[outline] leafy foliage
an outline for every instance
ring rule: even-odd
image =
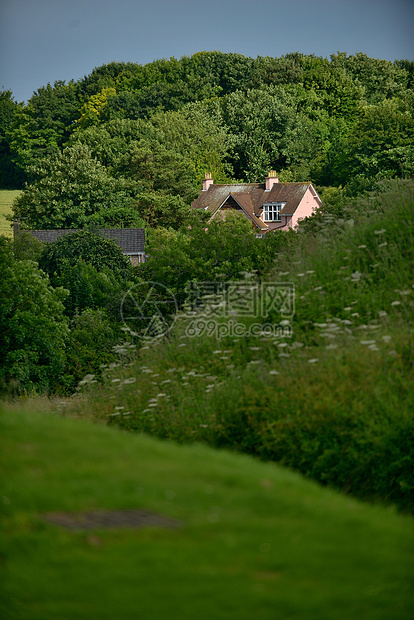
[[[105,223],[105,211],[108,207],[121,209],[131,204],[132,200],[125,186],[110,176],[105,169],[92,155],[88,148],[80,144],[75,145],[42,160],[37,165],[30,168],[33,180],[32,184],[27,186],[13,206],[14,218],[22,221],[26,227],[31,229],[80,228],[91,222]]]
[[[2,335],[0,341],[0,392],[16,394],[37,391],[52,391],[56,389],[65,363],[65,347],[68,337],[67,321],[63,313],[63,302],[68,292],[61,288],[53,289],[44,273],[30,260],[14,261],[11,242],[2,236],[0,242],[1,293],[0,300],[0,330]]]
[[[113,273],[123,277],[127,276],[131,268],[130,262],[128,257],[124,256],[119,246],[113,241],[103,238],[99,234],[84,230],[61,236],[56,242],[45,245],[40,260],[40,267],[47,273],[51,275],[60,275],[62,271],[67,265],[74,266],[81,260],[93,266],[98,270],[102,270],[108,267]]]

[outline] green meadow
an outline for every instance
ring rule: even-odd
[[[19,196],[22,190],[0,190],[0,235],[4,235],[8,237],[13,237],[12,222],[6,219],[6,215],[11,215],[12,211],[12,204],[15,198]]]
[[[305,620],[347,620],[352,617],[370,620],[408,620],[413,614],[414,533],[411,519],[389,508],[369,505],[325,488],[273,463],[264,463],[247,456],[196,444],[185,446],[88,422],[15,407],[4,408],[0,415],[1,462],[0,521],[1,525],[0,612],[1,618],[28,620],[151,619],[231,619],[238,620],[286,618]],[[46,521],[45,514],[98,510],[142,509],[175,520],[179,527],[103,528],[69,530]]]

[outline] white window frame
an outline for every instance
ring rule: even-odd
[[[281,222],[281,217],[280,212],[286,203],[278,202],[276,203],[267,203],[263,204],[263,222]]]

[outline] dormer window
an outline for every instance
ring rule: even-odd
[[[280,212],[286,203],[268,203],[263,205],[263,222],[281,222],[281,217]]]

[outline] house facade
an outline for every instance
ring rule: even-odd
[[[106,239],[114,241],[121,249],[124,255],[129,256],[131,263],[135,266],[145,262],[145,228],[129,228],[127,229],[100,229],[99,234]],[[24,230],[20,231],[19,222],[15,221],[13,225],[13,233],[15,238],[21,232],[28,232],[40,241],[48,243],[52,243],[62,236],[79,232],[79,229],[63,229],[41,230]]]
[[[310,215],[321,206],[321,201],[316,191],[311,183],[280,183],[276,171],[270,171],[263,183],[235,184],[214,184],[211,174],[207,173],[203,181],[203,187],[197,199],[193,201],[192,208],[205,210],[211,213],[211,219],[218,217],[225,217],[226,211],[231,210],[241,214],[251,221],[256,230],[262,234],[270,230],[287,230],[298,225],[299,221]]]

